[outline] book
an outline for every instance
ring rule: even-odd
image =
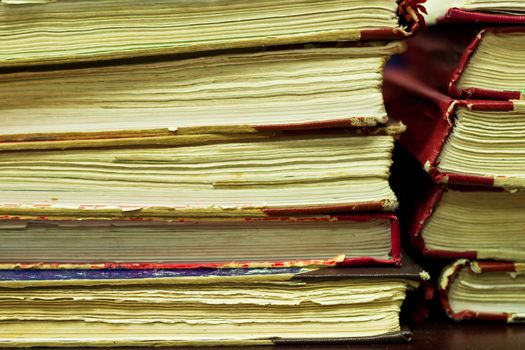
[[[419,188],[421,197],[415,204],[417,208],[412,216],[409,231],[413,243],[424,255],[435,258],[451,259],[456,258],[509,260],[525,260],[525,243],[523,239],[523,231],[525,227],[525,191],[511,192],[496,188],[482,188],[471,186],[450,186],[446,187],[435,185],[425,189]]]
[[[427,24],[431,25],[437,23],[492,23],[496,24],[525,23],[525,6],[522,1],[518,0],[441,0],[437,1],[428,1],[423,4],[426,10],[424,17]]]
[[[434,86],[454,97],[477,99],[510,100],[524,99],[525,64],[521,58],[525,53],[525,27],[521,26],[484,27],[477,25],[441,25],[435,27],[431,27],[425,33],[412,39],[408,43],[408,48],[405,59],[411,70],[430,85]]]
[[[407,130],[400,138],[401,145],[413,155],[437,183],[462,184],[503,187],[519,189],[525,187],[525,101],[458,100],[449,97],[431,88],[405,71],[393,69],[386,72],[384,86],[386,110],[392,118],[400,120],[407,125]]]
[[[117,144],[143,144],[151,140],[179,137],[185,140],[196,134],[215,134],[224,138],[261,132],[281,130],[376,126],[385,124],[388,120],[381,93],[383,66],[390,55],[401,52],[405,47],[400,41],[383,44],[325,46],[273,48],[217,53],[184,58],[76,68],[19,72],[2,74],[0,81],[0,120],[3,126],[0,131],[0,150],[17,149],[84,147]]]
[[[439,283],[439,292],[442,305],[449,316],[457,321],[477,319],[513,323],[525,321],[523,296],[525,292],[525,267],[523,263],[517,262],[472,261],[461,259],[448,266],[443,271]]]
[[[226,268],[241,267],[245,268],[331,266],[356,266],[386,264],[397,265],[401,263],[400,250],[399,224],[395,215],[376,213],[334,216],[324,215],[304,217],[226,218],[175,219],[167,220],[144,219],[104,221],[98,220],[35,220],[5,219],[0,222],[0,269],[121,269]]]
[[[388,127],[366,130],[346,129],[312,133],[306,132],[265,134],[256,139],[234,140],[211,142],[207,135],[193,135],[197,142],[189,145],[171,145],[166,141],[154,147],[113,147],[112,148],[0,152],[0,215],[36,219],[46,217],[50,219],[81,218],[163,217],[167,218],[228,216],[241,217],[287,216],[360,211],[391,211],[397,207],[397,200],[388,183],[394,140],[405,127],[401,124],[393,124]]]
[[[51,346],[129,346],[240,345],[333,344],[408,341],[412,336],[400,327],[399,312],[407,291],[416,287],[422,279],[429,276],[412,262],[399,269],[370,267],[306,269],[302,268],[250,269],[136,270],[0,270],[0,317],[2,324],[0,331],[0,347]]]
[[[409,35],[420,26],[416,9],[411,8],[410,1],[372,0],[365,2],[358,0],[319,0],[249,1],[203,0],[199,2],[158,0],[143,2],[129,0],[67,1],[1,0],[0,5],[0,16],[3,34],[0,40],[0,67],[15,67],[72,63],[119,59],[132,57],[187,53],[227,49],[318,42],[400,39]]]

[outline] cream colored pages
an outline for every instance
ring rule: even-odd
[[[59,139],[80,139],[117,137],[183,135],[197,132],[248,133],[257,132],[254,127],[271,126],[276,129],[293,127],[298,128],[325,123],[349,126],[372,126],[386,122],[388,118],[384,109],[381,91],[383,66],[388,56],[404,49],[398,42],[385,45],[339,48],[319,48],[237,53],[156,62],[105,66],[89,68],[6,74],[0,76],[0,141],[39,141]]]
[[[521,191],[515,193],[490,191],[449,191],[443,193],[442,198],[424,227],[421,234],[427,248],[455,252],[476,251],[478,259],[519,260],[525,259],[525,242],[522,235],[525,230],[525,193]]]
[[[521,0],[456,0],[457,6],[467,10],[476,11],[480,11],[499,12],[521,14],[525,11],[525,3]]]
[[[501,272],[479,273],[474,273],[465,267],[458,274],[451,285],[449,292],[449,300],[450,306],[454,312],[460,312],[466,310],[477,312],[492,313],[506,313],[525,316],[525,275],[518,273]]]
[[[0,289],[0,318],[0,346],[84,345],[89,346],[128,345],[244,344],[248,343],[271,344],[271,338],[313,339],[344,338],[374,336],[399,331],[399,312],[407,287],[403,281],[386,281],[341,280],[309,283],[297,281],[280,282],[238,283],[217,283],[198,285],[163,285],[66,288],[54,289],[51,284],[46,287],[19,289]]]
[[[517,91],[521,92],[525,91],[525,62],[523,58],[525,55],[525,32],[519,33],[497,33],[487,32],[483,36],[479,45],[461,76],[457,84],[459,89],[478,88],[493,90]],[[521,1],[522,11],[525,10],[525,6]]]
[[[209,50],[313,42],[359,40],[361,30],[379,28],[399,28],[396,1],[384,0],[370,0],[366,2],[359,0],[263,0],[259,1],[239,0],[203,0],[199,1],[183,0],[158,0],[141,2],[130,0],[118,0],[76,1],[66,0],[34,2],[30,1],[10,1],[3,0],[0,4],[0,66],[14,66],[63,63],[173,53],[183,53]]]
[[[389,220],[351,221],[331,221],[319,219],[304,220],[291,218],[273,221],[248,220],[195,221],[152,224],[117,223],[93,224],[89,222],[82,225],[74,222],[66,225],[54,225],[47,222],[30,223],[24,228],[15,222],[0,222],[0,263],[46,262],[51,263],[141,262],[174,263],[216,263],[251,262],[253,266],[266,262],[304,260],[328,260],[343,255],[347,258],[365,256],[380,259],[391,259],[391,229]]]
[[[378,209],[391,210],[398,204],[388,184],[389,170],[394,139],[390,136],[361,136],[344,134],[325,136],[286,136],[247,142],[234,142],[182,147],[138,148],[119,148],[88,150],[13,152],[0,152],[0,200],[2,213],[38,215],[123,216],[199,216],[222,215],[231,216],[264,215],[266,209],[292,208],[308,209],[312,212],[342,210],[348,211]]]
[[[495,186],[515,188],[525,188],[525,101],[514,101],[514,111],[483,111],[469,110],[465,108],[459,108],[456,114],[455,125],[444,146],[439,157],[438,169],[443,172],[493,177]]]

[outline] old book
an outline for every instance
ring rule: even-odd
[[[418,17],[415,9],[410,8],[410,1],[372,0],[365,2],[358,0],[318,0],[250,1],[246,0],[230,1],[223,0],[179,1],[158,0],[143,2],[124,0],[73,1],[69,0],[48,1],[22,0],[1,0],[0,5],[0,23],[2,34],[0,38],[0,67],[14,67],[92,61],[237,48],[317,42],[353,41],[373,39],[387,39],[403,38],[418,27]]]
[[[455,97],[479,99],[495,99],[499,100],[522,99],[525,88],[525,63],[522,58],[525,54],[525,26],[510,27],[506,26],[493,28],[468,25],[461,26],[453,25],[432,27],[420,36],[408,42],[408,49],[405,58],[411,68],[421,79]]]
[[[464,260],[459,260],[444,269],[440,278],[439,287],[441,302],[448,315],[457,321],[476,319],[513,323],[525,321],[525,264],[518,262],[472,261]]]
[[[404,71],[390,70],[386,72],[384,89],[387,111],[391,117],[403,121],[408,127],[406,132],[401,137],[400,142],[420,163],[437,183],[466,184],[512,188],[525,188],[525,101],[455,100],[427,86]]]
[[[418,286],[420,280],[429,277],[420,268],[409,263],[404,268],[323,268],[316,270],[297,268],[265,269],[121,270],[4,270],[0,271],[0,347],[54,346],[148,346],[219,345],[243,345],[361,343],[407,341],[412,336],[400,327],[399,312],[407,291]]]
[[[21,268],[58,269],[63,268],[217,268],[248,267],[252,268],[290,266],[330,266],[384,264],[400,264],[400,249],[399,226],[396,216],[390,214],[328,216],[252,218],[211,218],[168,220],[116,220],[112,221],[88,220],[51,221],[47,220],[0,220],[0,269]]]
[[[263,134],[251,139],[211,142],[208,135],[193,135],[195,144],[175,146],[168,144],[151,147],[118,147],[99,149],[79,149],[54,151],[17,151],[0,153],[0,214],[36,218],[47,216],[51,218],[82,217],[116,218],[123,217],[201,217],[220,216],[255,217],[379,210],[394,210],[397,206],[397,200],[388,183],[391,154],[395,137],[405,127],[397,123],[386,128],[362,130],[344,129],[321,133],[291,133]]]
[[[458,258],[510,260],[525,260],[525,241],[522,236],[525,229],[525,191],[510,192],[494,188],[485,189],[468,186],[451,186],[447,188],[436,186],[420,190],[421,196],[409,230],[413,242],[424,255],[445,259]]]
[[[83,147],[118,144],[134,144],[172,137],[191,138],[194,133],[215,133],[231,137],[263,131],[358,126],[374,126],[386,123],[388,118],[384,108],[381,90],[384,63],[391,54],[401,52],[404,44],[394,42],[386,44],[355,45],[280,49],[255,50],[159,61],[44,71],[33,71],[3,74],[0,79],[0,150],[19,149]]]
[[[525,23],[525,5],[522,0],[441,0],[437,1],[428,1],[423,4],[426,10],[425,20],[427,24],[444,23],[493,23],[498,24]]]

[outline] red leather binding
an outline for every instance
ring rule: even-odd
[[[459,312],[455,312],[451,309],[448,295],[450,287],[460,271],[464,268],[468,268],[473,273],[507,272],[515,272],[515,263],[488,261],[470,261],[462,259],[455,262],[444,269],[439,282],[439,296],[441,304],[443,308],[449,317],[457,321],[479,319],[480,320],[507,322],[511,321],[512,315],[505,313],[490,313],[476,312],[469,310],[463,310]]]
[[[356,257],[344,257],[343,261],[337,258],[325,260],[301,260],[279,261],[235,262],[225,262],[171,263],[132,262],[118,263],[112,262],[90,263],[67,263],[63,262],[49,263],[20,262],[6,263],[0,263],[0,269],[82,269],[177,269],[210,268],[247,268],[280,267],[358,266],[366,266],[389,265],[401,266],[401,251],[400,228],[397,215],[387,213],[367,213],[363,214],[350,214],[334,216],[284,217],[240,218],[234,219],[228,218],[212,219],[222,221],[270,222],[303,221],[324,221],[328,222],[339,221],[345,221],[364,222],[372,220],[382,220],[389,221],[391,226],[391,257],[387,259],[378,259],[366,256]],[[186,223],[193,225],[208,219],[182,219],[169,220],[154,218],[127,218],[119,221],[154,221]],[[2,220],[19,220],[15,217],[2,217]],[[60,222],[60,220],[50,220],[50,222]],[[46,219],[41,219],[37,221],[46,221]]]
[[[415,209],[411,216],[411,221],[408,229],[412,245],[416,247],[424,256],[441,259],[456,259],[460,258],[473,259],[477,259],[477,251],[465,251],[457,252],[432,249],[427,247],[424,239],[421,234],[427,222],[431,217],[435,208],[439,203],[443,194],[448,188],[438,185],[432,185],[427,188],[421,188],[419,192],[421,194],[416,201]],[[465,186],[447,186],[455,191],[503,191],[502,189],[493,187]]]
[[[482,89],[474,87],[460,90],[457,86],[459,80],[470,60],[486,33],[490,32],[497,33],[508,33],[525,32],[525,26],[515,27],[507,27],[485,28],[478,25],[471,25],[467,26],[438,26],[430,29],[426,32],[408,41],[408,47],[407,52],[404,56],[414,72],[427,83],[447,93],[451,96],[460,98],[501,100],[520,99],[521,91],[509,91]],[[525,23],[525,16],[509,16],[513,17],[523,17],[519,23]],[[486,16],[507,17],[498,15],[488,15]]]
[[[443,23],[480,23],[503,24],[525,24],[525,15],[516,15],[496,13],[485,13],[477,11],[468,11],[458,8],[450,8],[447,12],[442,18],[438,18],[438,22]]]
[[[463,184],[482,186],[494,186],[494,177],[442,172],[439,168],[439,156],[445,143],[453,128],[456,109],[460,107],[472,110],[491,111],[512,111],[514,106],[512,101],[479,100],[456,100],[430,87],[416,78],[410,72],[394,69],[387,69],[385,73],[383,90],[386,109],[389,116],[406,124],[408,129],[401,135],[399,143],[418,160],[421,165],[431,176],[436,183]]]

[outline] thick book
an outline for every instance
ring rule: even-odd
[[[520,262],[472,261],[462,259],[455,262],[443,270],[439,283],[439,292],[442,306],[450,317],[456,321],[471,320],[482,320],[506,322],[510,323],[525,322],[525,302],[523,297],[525,293],[525,264]]]
[[[66,221],[5,219],[0,222],[0,269],[93,269],[224,268],[243,267],[256,268],[271,267],[354,266],[386,264],[397,265],[401,263],[400,250],[399,224],[395,214],[371,214],[330,216],[243,218],[214,218],[161,220],[145,219],[104,221],[98,220],[72,220]]]
[[[2,74],[0,81],[0,150],[53,148],[58,149],[144,143],[168,139],[186,142],[197,134],[208,134],[212,137],[234,138],[252,134],[282,130],[377,126],[385,124],[388,120],[384,107],[381,89],[384,65],[389,56],[405,49],[401,42],[361,45],[325,45],[259,49],[203,55],[190,58],[172,58],[145,62],[43,71],[28,71]]]
[[[437,183],[462,184],[511,188],[525,188],[525,101],[458,100],[449,97],[430,87],[405,71],[392,68],[386,71],[384,89],[385,103],[388,113],[392,118],[403,121],[407,126],[407,130],[400,138],[401,145],[413,155]]]
[[[211,142],[206,135],[193,135],[198,142],[188,145],[171,145],[167,142],[151,147],[119,147],[87,149],[0,152],[0,214],[25,218],[102,218],[143,217],[186,218],[224,216],[241,217],[287,216],[376,210],[391,211],[397,207],[397,200],[388,183],[392,161],[391,157],[395,139],[404,128],[400,123],[388,127],[364,130],[340,129],[324,132],[295,132],[262,134],[258,138]]]
[[[525,88],[525,63],[522,58],[525,54],[525,26],[484,27],[479,25],[440,25],[435,27],[431,27],[424,33],[408,41],[408,48],[405,59],[410,67],[422,79],[454,97],[477,99],[512,100],[524,98],[523,92]]]
[[[424,18],[427,24],[431,25],[438,23],[468,23],[472,24],[477,23],[506,24],[521,24],[525,23],[525,5],[523,1],[517,0],[507,1],[509,0],[428,0],[422,5],[425,7]]]
[[[411,1],[375,0],[364,2],[360,0],[299,0],[231,1],[221,0],[183,1],[154,0],[143,2],[131,0],[79,0],[38,1],[30,0],[1,0],[0,5],[0,23],[2,30],[0,41],[0,67],[18,67],[119,59],[133,57],[187,53],[227,49],[318,42],[329,42],[400,39],[408,36],[419,27],[420,16],[415,8],[410,7]]]
[[[407,291],[417,287],[420,281],[429,278],[427,274],[408,260],[402,268],[374,268],[366,267],[306,269],[302,268],[260,269],[112,270],[0,270],[0,347],[52,346],[153,346],[216,345],[257,345],[334,344],[404,342],[411,340],[411,334],[400,326],[399,312]]]
[[[487,188],[468,186],[450,186],[446,188],[442,186],[436,185],[419,189],[420,199],[415,202],[416,208],[412,217],[409,229],[413,244],[426,256],[445,259],[460,258],[476,259],[519,260],[525,260],[525,241],[523,235],[525,228],[525,191],[511,192],[496,188]]]

